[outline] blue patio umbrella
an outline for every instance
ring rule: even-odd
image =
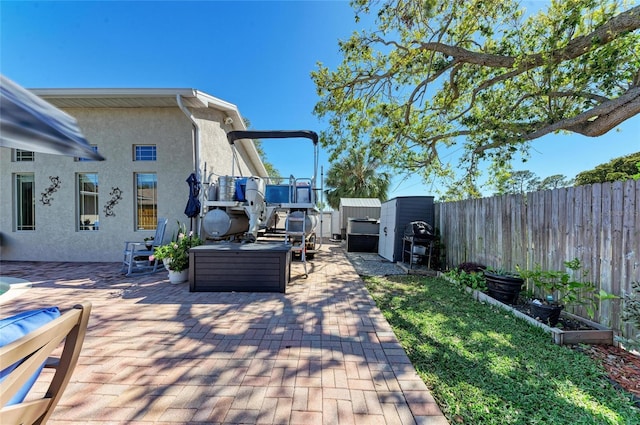
[[[196,217],[200,213],[201,205],[199,199],[200,188],[200,184],[195,173],[191,173],[186,181],[189,185],[190,190],[188,202],[184,212],[187,217],[192,218]]]
[[[64,155],[97,160],[104,160],[105,158],[95,152],[83,135],[74,118],[20,86],[4,76],[0,74],[0,147],[16,148],[29,151]]]

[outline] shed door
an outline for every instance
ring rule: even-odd
[[[380,217],[379,238],[378,251],[379,255],[388,260],[393,262],[394,251],[395,231],[395,216],[397,199],[383,203],[381,206]]]

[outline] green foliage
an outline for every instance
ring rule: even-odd
[[[262,146],[262,140],[254,140],[254,144],[259,155],[267,172],[268,176],[274,178],[280,177],[280,173],[277,169],[272,163],[267,160],[266,154]]]
[[[462,286],[465,287],[469,287],[475,290],[484,292],[487,288],[485,278],[483,272],[466,272],[463,270],[455,269],[449,271],[445,273],[445,275]]]
[[[538,191],[555,189],[570,186],[574,183],[572,179],[569,179],[565,176],[561,174],[554,174],[556,175],[549,176],[541,180],[536,190]]]
[[[495,195],[514,194],[523,194],[531,192],[554,189],[570,186],[574,183],[564,175],[558,174],[541,179],[534,173],[528,170],[514,171],[506,168],[496,173],[489,181],[489,185],[495,187]]]
[[[172,241],[156,248],[153,255],[150,259],[155,259],[159,260],[170,259],[168,266],[170,270],[179,271],[186,270],[189,266],[189,248],[202,245],[203,241],[196,235],[194,235],[192,231],[187,234],[186,225],[178,223],[178,229],[177,234],[172,237]]]
[[[596,293],[596,286],[591,282],[583,280],[588,275],[588,271],[581,271],[582,266],[579,258],[572,259],[574,260],[564,262],[566,270],[543,270],[537,263],[533,270],[518,270],[521,277],[530,280],[542,298],[541,302],[546,303],[560,305],[582,305],[586,308],[588,316],[593,318],[598,305],[598,301],[615,298],[615,296],[607,293],[602,290]],[[552,303],[547,301],[552,299]]]
[[[488,272],[495,275],[507,277],[521,277],[519,273],[508,270],[501,268],[487,267],[486,270]]]
[[[571,0],[550,2],[548,9],[526,16],[518,1],[508,0],[352,0],[357,22],[366,14],[375,17],[376,27],[364,29],[338,43],[344,60],[334,70],[320,64],[312,76],[320,99],[313,111],[329,123],[321,138],[333,161],[351,150],[367,150],[368,154],[404,173],[418,173],[427,180],[436,176],[448,181],[443,200],[480,196],[476,181],[487,163],[495,174],[509,164],[516,154],[527,155],[531,141],[550,133],[565,131],[594,137],[608,131],[635,113],[630,104],[618,100],[625,96],[634,99],[640,96],[637,73],[640,66],[640,8],[630,8],[621,0]],[[461,160],[456,164],[451,161],[452,153]],[[608,112],[615,109],[618,122]]]
[[[489,304],[477,302],[464,292],[451,290],[451,284],[443,279],[413,276],[365,277],[367,287],[395,333],[417,371],[451,424],[497,425],[526,424],[636,424],[639,412],[628,395],[614,388],[597,362],[584,353],[551,343],[548,334],[527,322]]]
[[[527,192],[536,191],[540,183],[540,179],[532,172],[528,170],[523,170],[519,171],[507,172],[503,179],[498,181],[496,195],[511,194],[523,194]]]
[[[597,183],[610,182],[622,180],[635,179],[640,177],[640,151],[626,156],[615,158],[606,163],[598,165],[592,170],[583,171],[576,176],[576,184],[581,185]]]
[[[622,318],[625,321],[630,323],[638,330],[640,330],[640,282],[631,282],[632,292],[624,295],[624,304]],[[633,338],[616,337],[616,340],[620,342],[629,350],[636,350],[640,351],[640,332]]]
[[[363,151],[351,151],[349,155],[332,162],[331,168],[328,170],[325,182],[327,188],[325,191],[327,202],[331,208],[338,210],[341,198],[379,198],[382,202],[386,200],[390,182],[390,173],[379,171],[381,166],[381,162],[371,158]]]

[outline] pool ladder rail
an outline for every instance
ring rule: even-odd
[[[291,245],[291,251],[294,253],[299,252],[300,254],[304,269],[304,279],[308,278],[307,264],[306,259],[306,251],[307,239],[305,226],[306,224],[306,212],[302,211],[302,214],[298,216],[292,216],[291,214],[287,217],[285,227],[285,244]],[[292,222],[301,223],[301,231],[295,231],[291,230],[290,225]],[[295,245],[293,242],[297,236],[301,238],[301,242],[299,246]]]

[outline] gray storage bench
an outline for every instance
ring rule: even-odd
[[[282,243],[237,243],[221,242],[208,245],[202,245],[190,249],[189,254],[190,259],[189,278],[190,292],[236,291],[241,292],[286,292],[286,286],[290,279],[291,247]]]

